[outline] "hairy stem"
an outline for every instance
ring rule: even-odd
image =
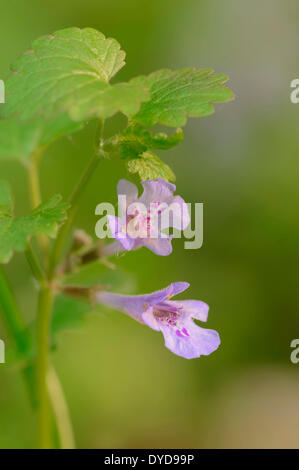
[[[52,302],[52,292],[49,285],[44,281],[41,285],[39,296],[37,323],[37,329],[36,333],[37,337],[36,377],[38,405],[38,424],[40,448],[45,449],[52,447],[51,428],[51,415],[49,399],[46,380],[49,364],[48,358],[49,344],[49,336]]]

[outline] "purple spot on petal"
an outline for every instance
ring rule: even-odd
[[[182,330],[182,331],[186,336],[190,336],[188,332],[184,327]]]
[[[177,337],[178,336],[182,338],[184,338],[184,337],[180,331],[178,330],[176,330]]]

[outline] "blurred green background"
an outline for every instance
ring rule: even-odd
[[[163,337],[120,313],[112,311],[89,315],[82,329],[62,332],[53,360],[64,387],[74,424],[77,446],[83,448],[133,448],[298,447],[299,393],[299,366],[290,362],[290,341],[299,337],[298,299],[299,223],[298,213],[299,193],[298,123],[299,107],[290,102],[290,81],[299,76],[297,43],[299,23],[298,1],[294,0],[241,1],[159,0],[64,0],[0,0],[0,78],[6,79],[10,62],[26,49],[36,37],[70,26],[93,27],[118,40],[127,54],[127,65],[117,76],[118,81],[166,67],[175,68],[190,66],[211,67],[230,76],[229,85],[237,95],[234,102],[217,106],[215,115],[190,121],[185,129],[185,141],[177,148],[162,155],[176,172],[178,191],[187,202],[204,202],[204,244],[200,250],[184,250],[183,240],[176,240],[174,253],[165,259],[143,249],[118,258],[117,263],[137,278],[134,293],[152,292],[174,281],[188,281],[192,285],[184,297],[204,300],[211,306],[208,327],[219,330],[222,341],[220,349],[209,357],[188,361],[171,354],[164,346]],[[36,424],[18,371],[7,364],[0,364],[0,448],[36,447]],[[68,139],[57,142],[48,150],[42,164],[42,193],[46,197],[58,192],[67,197],[92,154],[92,131],[90,127]],[[100,201],[116,201],[116,185],[119,177],[127,177],[124,169],[106,160],[95,174],[82,203],[75,225],[93,232],[96,221],[93,210]],[[6,269],[10,279],[17,287],[18,298],[29,322],[34,316],[36,292],[23,256],[17,255]],[[22,214],[29,209],[26,175],[17,163],[0,162],[0,176],[10,181],[15,191],[17,212]],[[0,323],[0,337],[10,344],[10,339]],[[119,124],[116,118],[110,128]]]

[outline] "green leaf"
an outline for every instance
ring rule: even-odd
[[[14,251],[25,251],[26,243],[29,238],[38,234],[42,233],[50,237],[55,237],[57,231],[58,225],[62,223],[66,217],[66,210],[69,204],[61,203],[61,196],[57,195],[48,201],[40,205],[27,216],[16,217],[4,210],[0,208],[0,263],[7,263],[11,258]],[[7,185],[0,181],[0,192],[3,201],[7,200]]]
[[[140,126],[136,125],[133,127],[128,127],[126,134],[134,136],[149,149],[153,149],[166,150],[170,149],[180,144],[184,137],[182,129],[178,128],[175,133],[169,136],[165,133],[160,132],[154,135],[153,133],[146,129]]]
[[[75,91],[72,97],[73,102],[68,105],[70,117],[76,121],[84,120],[96,117],[107,119],[120,111],[128,117],[133,116],[140,108],[141,102],[148,100],[150,96],[148,91],[144,86],[135,84],[129,83],[119,83],[112,86],[107,84],[101,85],[98,83],[93,83],[85,90],[80,90],[79,94]],[[83,96],[83,91],[85,92]]]
[[[127,168],[130,173],[138,173],[141,180],[156,179],[160,177],[168,181],[175,181],[175,176],[173,172],[169,166],[159,159],[160,158],[151,151],[147,151],[138,157],[130,159],[127,163]]]
[[[128,127],[118,136],[117,143],[120,154],[124,158],[131,158],[140,156],[144,152],[150,149],[157,149],[166,150],[177,146],[182,140],[184,136],[182,129],[178,128],[173,135],[169,136],[164,133],[159,133],[153,136],[153,133],[139,125],[133,125]]]
[[[133,83],[123,83],[111,86],[108,81],[124,66],[125,53],[121,50],[118,42],[113,39],[107,39],[104,35],[92,28],[67,28],[48,36],[42,37],[33,42],[32,47],[12,65],[13,74],[6,83],[6,104],[2,107],[4,117],[19,115],[23,121],[41,116],[45,119],[51,119],[62,113],[66,113],[74,120],[83,120],[95,117],[107,118],[120,111],[129,116],[137,112],[143,100],[149,99],[149,92],[143,84]]]
[[[184,136],[182,129],[178,128],[173,135],[169,136],[164,133],[153,134],[152,132],[137,124],[132,124],[126,128],[123,132],[105,143],[104,150],[111,154],[120,155],[122,159],[126,160],[127,169],[132,173],[138,173],[140,177],[144,179],[162,177],[169,180],[175,180],[175,177],[171,169],[154,154],[149,149],[156,149],[167,150],[179,144],[182,140]]]
[[[148,76],[140,76],[132,80],[133,83],[147,86],[151,92],[151,99],[142,104],[139,112],[133,117],[133,121],[144,125],[149,126],[159,123],[169,126],[176,127],[184,126],[188,117],[196,117],[205,116],[213,113],[214,109],[213,103],[224,102],[234,99],[232,91],[223,85],[228,79],[224,74],[216,74],[210,69],[198,69],[188,68],[175,71],[164,69],[153,73]]]

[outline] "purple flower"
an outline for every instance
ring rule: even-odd
[[[209,355],[218,348],[220,341],[218,333],[214,330],[205,329],[198,326],[194,323],[192,319],[196,319],[202,321],[207,321],[209,306],[205,303],[197,300],[173,301],[169,299],[187,289],[190,285],[185,282],[175,282],[166,288],[151,294],[132,296],[121,295],[112,293],[99,291],[94,294],[94,300],[99,303],[104,304],[126,313],[141,323],[148,325],[150,328],[163,333],[165,340],[165,346],[173,352],[173,353],[188,359],[196,358],[202,355]]]
[[[124,179],[119,181],[117,188],[119,199],[119,208],[121,212],[121,217],[107,216],[112,235],[118,242],[111,247],[107,247],[106,254],[110,254],[116,251],[137,249],[144,245],[158,255],[167,256],[172,252],[172,248],[171,241],[172,237],[164,233],[169,227],[173,227],[179,230],[183,230],[190,224],[190,218],[187,205],[181,197],[173,195],[176,186],[159,177],[157,180],[149,180],[141,182],[144,189],[143,193],[139,199],[137,186]],[[126,196],[121,199],[120,196]]]

